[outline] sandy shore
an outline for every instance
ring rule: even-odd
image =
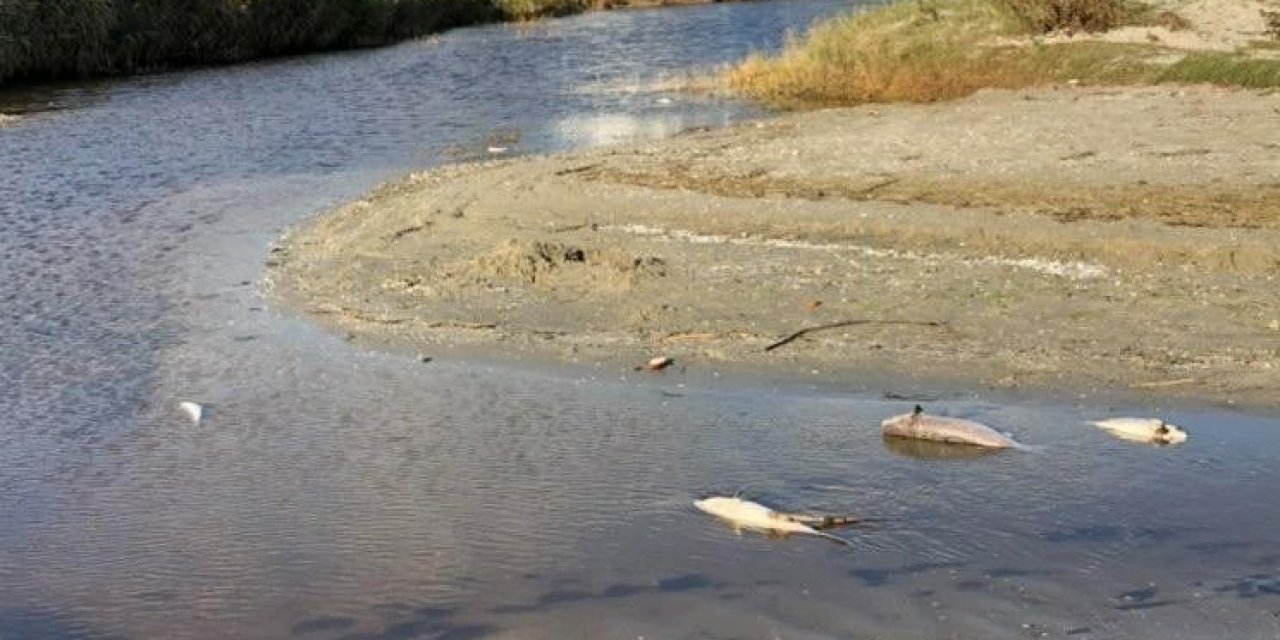
[[[661,353],[694,370],[741,366],[786,376],[821,376],[855,385],[871,376],[971,388],[1027,388],[1050,393],[1122,394],[1276,408],[1280,399],[1280,94],[1205,88],[1063,89],[986,93],[948,104],[873,106],[795,114],[718,131],[692,131],[668,140],[552,156],[453,166],[409,177],[293,230],[271,254],[268,284],[283,301],[369,344],[431,353],[446,345],[607,363],[622,369]],[[837,323],[776,347],[767,348],[795,331]]]
[[[1149,4],[1157,10],[1171,11],[1185,20],[1185,26],[1177,28],[1158,25],[1138,25],[1122,27],[1101,33],[1060,33],[1021,40],[1028,43],[1053,44],[1085,40],[1118,43],[1156,45],[1186,52],[1239,52],[1246,57],[1275,58],[1278,50],[1270,47],[1253,48],[1270,40],[1263,12],[1272,9],[1267,0],[1152,0]]]

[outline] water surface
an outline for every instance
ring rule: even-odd
[[[1185,446],[1157,449],[1114,440],[1081,421],[1116,411],[1149,412],[1160,407],[1067,406],[948,394],[930,408],[990,422],[1043,450],[954,458],[885,446],[876,432],[880,418],[910,408],[878,397],[669,372],[659,377],[590,367],[532,368],[368,352],[271,306],[258,291],[266,249],[282,229],[408,169],[486,154],[490,145],[536,153],[717,125],[760,114],[750,106],[654,90],[673,73],[778,46],[786,32],[848,5],[798,0],[594,14],[530,25],[466,29],[385,49],[1,94],[0,110],[30,112],[19,125],[0,131],[0,579],[0,638],[956,637],[961,638],[1266,638],[1280,635],[1280,420],[1184,407],[1162,413],[1193,430]],[[854,546],[736,534],[692,509],[692,499],[713,491],[739,492],[780,507],[854,512],[879,518],[876,528],[846,531]],[[206,423],[194,427],[174,407],[188,397],[210,405]]]

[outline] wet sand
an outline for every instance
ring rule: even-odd
[[[747,367],[783,377],[821,375],[855,384],[868,376],[959,387],[1187,400],[1275,409],[1280,369],[1280,94],[1207,88],[1105,89],[1062,87],[1035,91],[987,92],[950,104],[859,107],[795,114],[714,131],[691,131],[671,139],[557,155],[452,166],[407,177],[289,232],[270,256],[267,285],[279,298],[360,342],[429,353],[455,347],[628,367],[665,354],[691,370]],[[814,329],[772,349],[783,337]]]

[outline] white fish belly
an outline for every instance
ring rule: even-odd
[[[764,531],[811,532],[808,526],[785,519],[772,510],[757,503],[735,498],[714,497],[696,501],[694,506],[705,512],[742,527]]]

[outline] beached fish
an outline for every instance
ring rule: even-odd
[[[962,444],[993,448],[1021,448],[1021,445],[1008,436],[997,431],[986,425],[965,419],[937,416],[926,414],[921,406],[917,405],[912,413],[892,417],[882,422],[882,435],[891,437],[910,438],[955,444]]]
[[[650,370],[659,371],[671,366],[674,362],[672,358],[664,356],[659,356],[651,359],[646,363],[645,367]]]
[[[1185,442],[1188,437],[1187,432],[1179,427],[1155,418],[1142,418],[1122,417],[1090,422],[1091,424],[1107,431],[1113,435],[1122,439],[1133,441],[1160,444],[1175,444]]]
[[[708,497],[694,502],[695,508],[726,521],[736,528],[753,530],[766,533],[787,535],[791,533],[817,536],[847,545],[848,541],[824,532],[821,529],[858,523],[858,520],[850,517],[784,513],[773,510],[761,504],[735,497]]]
[[[190,401],[182,401],[178,403],[178,408],[182,411],[187,414],[194,424],[201,424],[204,411],[204,407],[198,403]]]

